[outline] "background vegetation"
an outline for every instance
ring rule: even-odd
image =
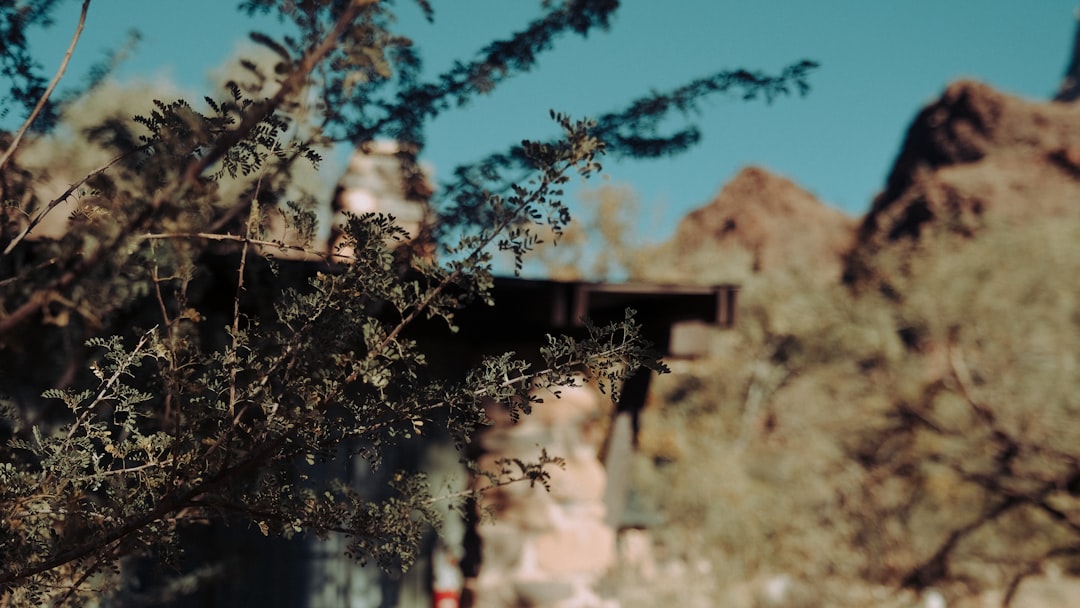
[[[663,245],[626,266],[633,277],[687,281],[741,283],[739,322],[730,332],[713,336],[713,356],[678,365],[672,375],[661,377],[643,420],[635,483],[643,501],[665,519],[653,532],[657,546],[649,598],[703,606],[720,601],[736,606],[913,606],[921,592],[934,588],[956,605],[1058,606],[1075,602],[1077,587],[1058,577],[1075,575],[1080,547],[1080,430],[1075,423],[1080,385],[1076,360],[1080,303],[1070,280],[1078,271],[1076,218],[1032,216],[1021,222],[988,220],[975,235],[932,231],[919,241],[881,250],[872,258],[870,274],[858,284],[827,284],[796,270],[754,273],[747,256],[705,250],[675,255]],[[637,605],[641,571],[623,578],[628,605]]]

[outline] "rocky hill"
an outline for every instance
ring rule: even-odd
[[[949,85],[941,98],[925,107],[914,120],[884,188],[859,226],[856,244],[846,262],[845,278],[850,284],[866,280],[874,273],[875,259],[885,249],[909,249],[929,236],[948,234],[971,237],[990,224],[1018,225],[1033,217],[1051,217],[1080,213],[1080,104],[1055,102],[1033,102],[1014,97],[977,82],[963,81]]]
[[[724,266],[723,259],[746,267],[739,269],[728,268],[727,272],[771,273],[781,271],[807,273],[824,281],[834,281],[840,276],[842,255],[852,247],[856,220],[826,205],[791,181],[758,167],[748,167],[738,173],[709,204],[690,213],[681,221],[673,238],[666,246],[683,273],[702,274]],[[739,276],[732,276],[724,280],[737,280]]]
[[[972,237],[990,225],[1018,226],[1029,219],[1080,215],[1080,103],[1038,102],[1016,98],[979,82],[963,81],[950,85],[941,97],[921,110],[913,120],[883,191],[876,197],[868,213],[857,221],[827,206],[789,180],[757,167],[748,167],[722,188],[714,200],[684,217],[674,237],[662,249],[678,274],[708,281],[744,279],[748,274],[792,271],[817,283],[833,282],[842,277],[849,284],[869,284],[889,273],[881,268],[881,259],[906,257],[935,236]]]

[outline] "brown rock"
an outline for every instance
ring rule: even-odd
[[[1034,216],[1057,216],[1080,213],[1080,117],[1080,104],[1028,101],[1004,94],[982,83],[965,81],[951,84],[939,99],[922,110],[913,121],[884,189],[859,227],[856,244],[845,263],[845,280],[850,284],[866,282],[876,275],[877,258],[884,249],[916,247],[917,243],[936,234],[972,237],[989,224],[1016,224]]]
[[[679,225],[669,247],[676,260],[676,266],[695,274],[706,272],[707,267],[742,252],[750,255],[751,271],[758,272],[794,271],[828,283],[840,278],[842,255],[848,251],[853,241],[855,220],[821,203],[818,199],[789,180],[758,167],[748,167],[739,172],[719,193],[711,203],[690,213]],[[706,277],[706,281],[732,280],[726,277]],[[691,267],[696,259],[699,268]]]

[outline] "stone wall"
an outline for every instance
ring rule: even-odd
[[[550,490],[520,482],[488,490],[480,504],[483,520],[476,530],[481,543],[481,562],[478,575],[466,583],[475,608],[529,607],[560,608],[610,608],[619,605],[614,600],[602,598],[596,592],[597,583],[615,564],[615,530],[607,523],[604,499],[606,473],[598,457],[611,416],[612,401],[590,384],[559,388],[560,398],[547,389],[535,393],[543,402],[535,405],[532,414],[513,422],[506,407],[492,402],[487,410],[495,425],[479,440],[484,453],[478,462],[483,469],[498,471],[500,458],[518,458],[527,462],[537,460],[543,448],[549,456],[565,458],[565,467],[551,467]],[[478,478],[479,487],[490,486],[490,480]]]

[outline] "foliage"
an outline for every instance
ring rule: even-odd
[[[710,284],[740,279],[739,319],[735,329],[712,336],[712,357],[675,366],[675,374],[655,380],[651,406],[644,412],[634,480],[642,501],[666,521],[651,531],[668,574],[642,582],[638,572],[621,579],[628,603],[645,593],[650,602],[752,605],[741,593],[779,576],[791,582],[791,602],[843,606],[912,606],[915,595],[933,589],[960,605],[1040,606],[1039,588],[1055,589],[1057,572],[1076,576],[1080,549],[1080,443],[1074,418],[1080,386],[1075,357],[1080,302],[1068,279],[1080,271],[1075,253],[1080,223],[1073,217],[1031,217],[1007,222],[986,217],[976,232],[927,231],[922,239],[896,242],[861,261],[867,273],[856,285],[826,285],[796,270],[753,271],[727,244],[681,252],[665,243],[642,255],[627,244],[625,206],[600,209],[592,223],[571,226],[572,255],[544,259],[558,271],[582,270],[580,252],[592,247],[620,261],[630,276]],[[626,200],[632,193],[606,189],[603,197]]]
[[[890,524],[865,537],[894,557],[888,562],[871,562],[871,573],[917,588],[945,586],[960,594],[1006,582],[1004,604],[1014,599],[1024,579],[1052,567],[1070,571],[1080,550],[1080,508],[1076,480],[1080,473],[1077,428],[1069,422],[1077,411],[1076,329],[1080,313],[1076,294],[1061,281],[1080,270],[1072,253],[1079,232],[1075,219],[1030,220],[1026,226],[994,226],[972,243],[947,239],[931,244],[924,265],[891,277],[900,287],[903,301],[897,306],[896,329],[914,356],[886,376],[893,402],[878,424],[849,443],[852,453],[876,483],[867,485],[867,503]],[[886,260],[882,268],[896,268],[896,261]]]
[[[815,605],[912,605],[909,593],[935,588],[957,603],[996,601],[1004,605],[1040,605],[1024,595],[1025,582],[1046,572],[1075,573],[1080,542],[1080,501],[1077,496],[1080,455],[1075,416],[1080,385],[1075,359],[1080,302],[1066,280],[1080,271],[1074,251],[1080,225],[1072,218],[1028,218],[1023,225],[987,223],[975,238],[942,235],[877,254],[871,284],[888,283],[887,292],[816,285],[782,273],[750,276],[741,292],[739,324],[715,357],[685,366],[658,382],[654,408],[645,413],[636,480],[645,495],[670,522],[656,533],[661,547],[682,561],[703,560],[728,578],[721,588],[737,589],[743,581],[785,573],[815,592]],[[722,590],[698,588],[720,602]]]
[[[394,495],[379,501],[311,472],[319,461],[360,456],[375,468],[387,446],[416,441],[442,426],[461,447],[486,422],[482,405],[489,399],[525,406],[537,382],[562,383],[583,369],[616,391],[625,371],[658,366],[631,319],[590,330],[587,340],[550,339],[538,367],[511,353],[489,358],[458,379],[441,378],[429,365],[433,347],[412,331],[420,322],[438,318],[451,326],[460,306],[491,299],[493,251],[507,251],[517,263],[537,245],[539,228],[558,235],[570,218],[560,190],[572,172],[589,175],[606,149],[641,157],[680,151],[697,139],[691,126],[671,136],[656,135],[656,126],[672,111],[687,113],[702,95],[733,89],[770,98],[790,88],[805,89],[806,61],[775,77],[742,71],[722,72],[666,94],[655,94],[592,122],[551,113],[562,135],[552,141],[528,142],[458,171],[441,208],[439,257],[412,246],[390,216],[349,216],[341,249],[318,248],[316,200],[296,193],[295,182],[334,143],[364,147],[380,137],[397,141],[405,192],[419,193],[424,122],[532,67],[559,35],[607,27],[618,3],[610,0],[545,2],[542,17],[429,82],[422,81],[419,52],[394,27],[390,3],[367,0],[312,2],[245,0],[242,10],[279,16],[291,33],[279,39],[257,32],[250,39],[275,58],[271,66],[243,59],[241,76],[201,100],[148,98],[134,117],[110,113],[77,129],[58,128],[27,142],[2,138],[9,151],[0,167],[4,211],[0,222],[0,360],[6,441],[0,448],[0,602],[9,605],[76,602],[113,590],[126,555],[178,561],[174,540],[184,525],[236,519],[285,538],[303,532],[346,535],[351,555],[407,568],[423,527],[438,517],[424,479],[406,470],[393,477]],[[0,3],[5,95],[28,107],[42,98],[41,79],[22,31],[47,20],[54,3]],[[34,147],[41,142],[77,140],[103,159],[54,198],[43,196],[41,185],[65,165]],[[544,483],[543,463],[509,463],[494,481]],[[59,115],[71,126],[88,96],[61,99]],[[43,224],[70,208],[57,239],[40,238]],[[271,227],[287,223],[289,241]]]

